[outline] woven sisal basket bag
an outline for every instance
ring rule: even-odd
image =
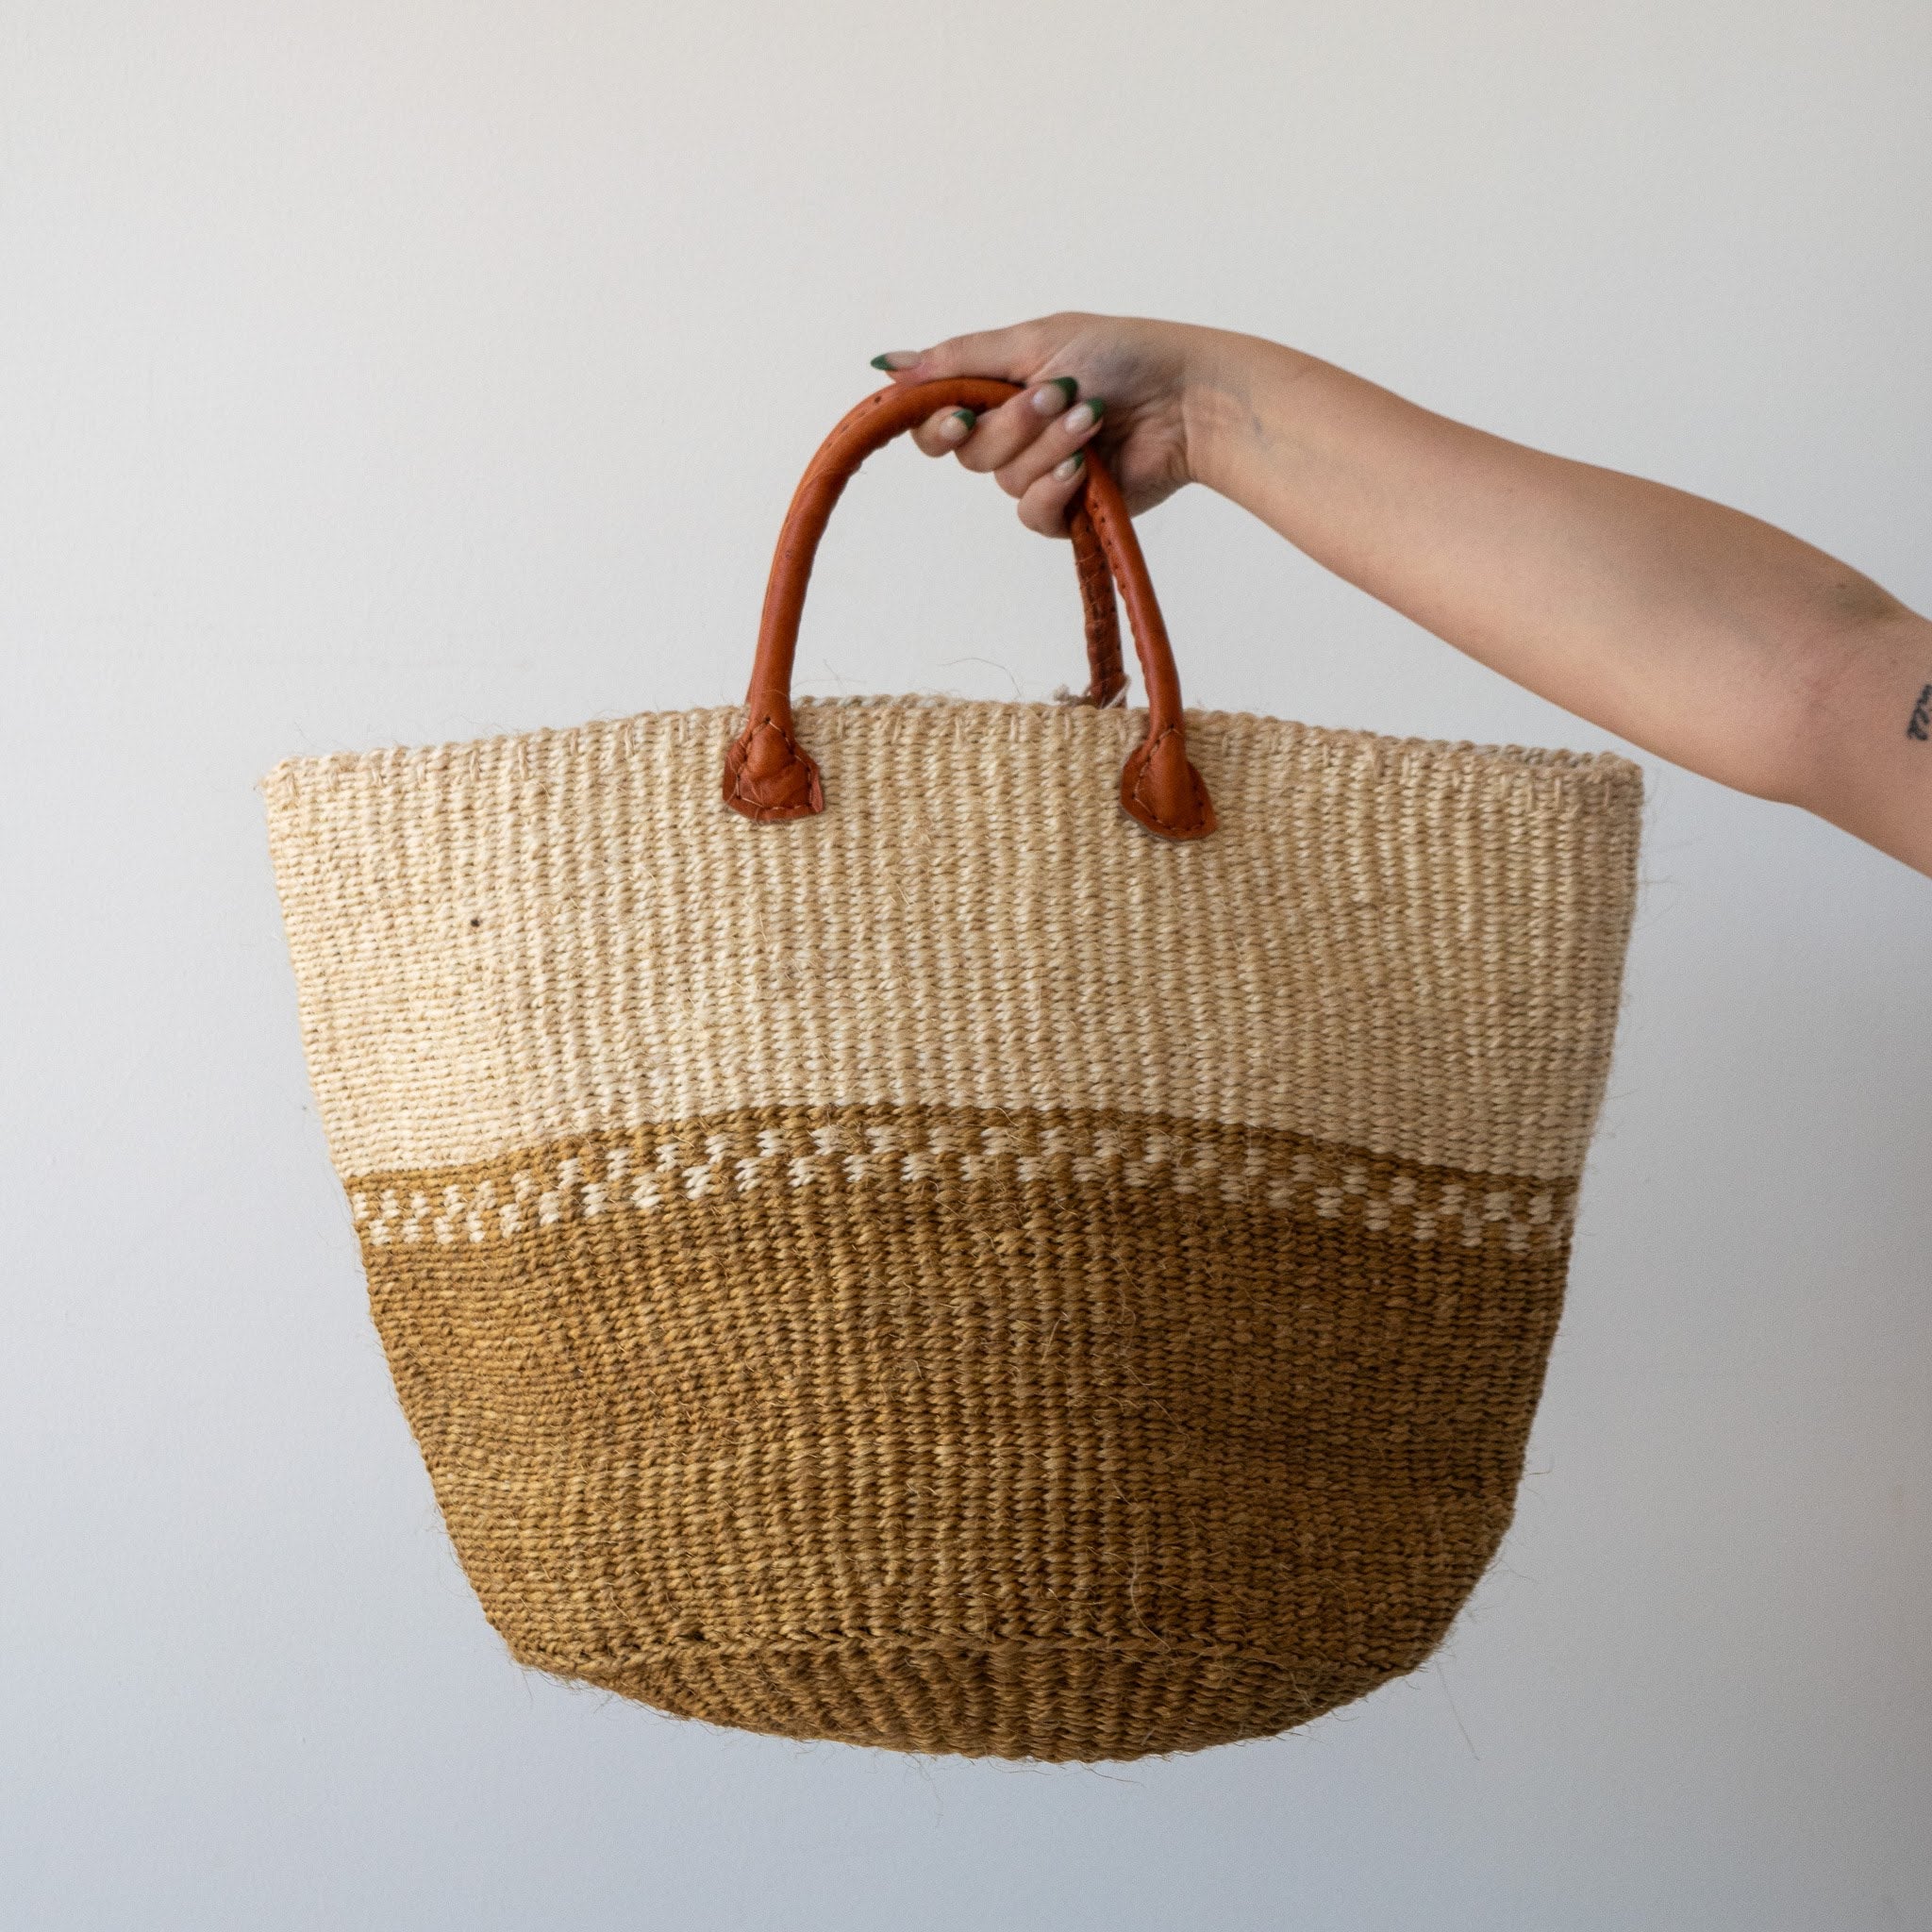
[[[941,406],[1000,402],[1008,385],[960,380],[874,394],[833,432],[795,495],[774,567],[748,708],[660,714],[456,745],[288,761],[265,784],[313,1087],[359,1237],[375,1322],[462,1566],[516,1658],[682,1714],[767,1732],[929,1751],[1093,1760],[1196,1748],[1291,1727],[1417,1667],[1441,1637],[1504,1535],[1562,1293],[1577,1181],[1606,1078],[1633,894],[1641,774],[1615,757],[1404,741],[1235,714],[1189,714],[1131,524],[1098,461],[1074,523],[1093,678],[1085,705],[896,700],[791,704],[792,651],[813,550],[844,481],[869,452]],[[1124,711],[1113,582],[1132,617],[1149,708]]]

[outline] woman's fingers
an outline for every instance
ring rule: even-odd
[[[995,478],[1009,495],[1022,499],[1041,478],[1057,470],[1073,454],[1082,448],[1096,433],[1106,407],[1101,398],[1087,398],[1056,414],[1011,459],[996,468]],[[961,449],[961,460],[970,466],[971,441]]]
[[[1076,377],[1050,373],[1068,330],[1059,324],[1074,318],[1050,318],[1017,327],[954,338],[923,351],[894,351],[874,358],[874,364],[903,386],[970,373],[1025,384],[1018,395],[985,412],[960,407],[939,410],[911,432],[915,444],[928,456],[955,455],[972,472],[991,475],[1018,503],[1021,520],[1027,527],[1048,536],[1064,536],[1067,506],[1084,480],[1083,448],[1096,435],[1106,408],[1102,398],[1081,397]]]
[[[1024,526],[1047,537],[1063,538],[1067,535],[1066,521],[1068,506],[1084,480],[1086,458],[1084,450],[1076,449],[1030,485],[1020,497],[1017,512]]]
[[[961,407],[942,410],[925,420],[911,432],[914,444],[928,456],[941,456],[952,453],[959,448],[974,430],[977,418],[976,411]]]
[[[980,474],[992,474],[1003,489],[1023,503],[1022,521],[1046,534],[1063,534],[1063,507],[1078,486],[1081,471],[1066,464],[1095,434],[1106,408],[1102,398],[1072,400],[1076,388],[1071,378],[1059,378],[1033,386],[983,416],[963,406],[938,411],[912,430],[913,442],[928,456],[957,455],[964,467]]]
[[[1034,384],[982,416],[970,438],[958,449],[962,465],[978,474],[997,473],[1017,459],[1049,430],[1056,419],[1067,413],[1077,392],[1077,383],[1068,375]]]

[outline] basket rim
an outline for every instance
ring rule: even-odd
[[[1622,753],[1386,734],[1364,728],[1315,724],[1250,711],[1188,708],[1190,742],[1213,753],[1243,744],[1311,772],[1371,772],[1528,780],[1621,802],[1642,796],[1643,768]],[[472,768],[491,758],[634,753],[647,741],[724,746],[743,722],[744,705],[736,704],[634,713],[467,739],[291,756],[276,763],[258,783],[271,793],[306,782]],[[1145,727],[1145,708],[1102,709],[1069,701],[882,693],[798,698],[793,706],[801,735],[839,741],[850,735],[887,741],[915,734],[996,741],[1041,734],[1098,735],[1103,742],[1127,744]]]

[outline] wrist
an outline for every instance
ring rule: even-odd
[[[1199,330],[1200,341],[1189,344],[1182,388],[1182,415],[1190,479],[1246,506],[1257,457],[1287,436],[1288,425],[1281,419],[1286,392],[1295,380],[1324,366],[1318,359],[1264,339],[1224,331]]]

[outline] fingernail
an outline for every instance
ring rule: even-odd
[[[1081,403],[1067,413],[1062,420],[1062,425],[1067,434],[1083,435],[1100,417],[1104,411],[1105,404],[1098,399],[1091,399]]]
[[[1074,402],[1078,391],[1077,381],[1070,376],[1058,376],[1047,381],[1035,391],[1033,401],[1035,408],[1043,415],[1055,414],[1066,408]]]
[[[1081,450],[1074,453],[1056,466],[1053,474],[1057,479],[1063,481],[1070,480],[1078,474],[1085,462],[1085,451]]]
[[[976,421],[976,412],[970,408],[962,407],[952,411],[941,425],[940,430],[941,436],[949,442],[958,442],[963,441],[973,428]]]
[[[881,354],[871,358],[870,366],[881,371],[890,373],[909,368],[917,364],[922,358],[923,352],[910,352],[899,351]]]

